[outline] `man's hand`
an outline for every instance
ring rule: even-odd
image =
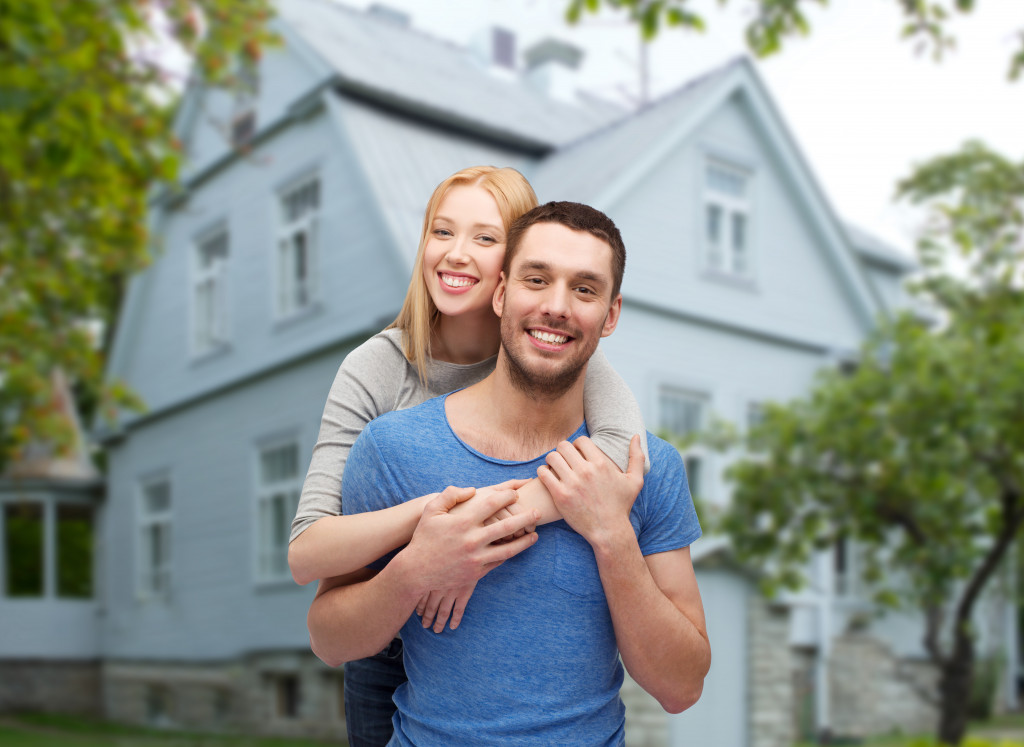
[[[410,543],[396,558],[415,576],[421,596],[433,591],[456,598],[459,591],[474,584],[489,571],[533,544],[538,539],[535,531],[517,534],[536,524],[539,518],[535,511],[524,512],[487,524],[494,514],[515,502],[516,492],[510,489],[496,490],[473,501],[468,501],[476,492],[474,488],[449,487],[436,498],[427,503]],[[510,536],[516,537],[506,542],[497,541]]]
[[[629,527],[629,514],[636,497],[643,485],[644,456],[638,436],[634,436],[630,444],[628,468],[624,474],[588,437],[582,437],[573,442],[563,441],[546,458],[547,465],[538,469],[538,476],[549,492],[556,507],[570,526],[593,545],[609,533]]]

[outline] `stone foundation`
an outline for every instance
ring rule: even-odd
[[[254,654],[233,662],[209,663],[110,661],[103,665],[104,709],[107,718],[125,723],[213,732],[239,732],[288,737],[308,736],[337,739],[345,734],[342,669],[329,669],[307,651],[283,651]]]
[[[790,747],[796,739],[793,675],[793,651],[789,644],[790,609],[773,603],[759,596],[752,596],[749,601],[748,618],[750,667],[748,689],[750,734],[749,747]]]
[[[862,633],[849,633],[835,639],[829,663],[830,704],[833,732],[844,736],[865,737],[899,731],[911,733],[933,731],[937,725],[938,710],[936,705],[928,701],[926,693],[935,693],[937,673],[929,661],[896,658],[884,644]]]
[[[67,661],[2,659],[0,663],[0,712],[39,712],[60,713],[99,717],[102,713],[100,666],[99,661]]]

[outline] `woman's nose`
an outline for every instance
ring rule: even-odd
[[[464,264],[469,261],[469,257],[464,240],[460,238],[455,238],[449,245],[446,257],[448,261],[454,264]]]

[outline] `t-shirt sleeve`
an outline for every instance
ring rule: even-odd
[[[396,505],[402,501],[399,488],[375,438],[373,428],[369,427],[362,432],[353,445],[348,456],[348,463],[343,480],[345,499],[343,508],[345,516],[379,510]],[[369,566],[380,570],[395,553],[392,552]]]
[[[340,514],[342,510],[342,480],[350,450],[368,422],[394,408],[406,371],[404,355],[389,341],[379,334],[351,351],[340,366],[325,403],[319,432],[291,528],[290,541],[294,540],[319,518]]]
[[[611,365],[599,348],[591,358],[587,369],[584,390],[584,411],[591,440],[623,470],[627,468],[629,444],[633,436],[639,433],[645,457],[645,474],[650,468],[651,464],[646,435],[646,428],[637,402],[630,389]]]
[[[651,436],[648,441],[651,447],[654,467],[645,480],[644,487],[639,497],[639,524],[638,541],[643,556],[687,547],[699,538],[702,532],[688,485],[682,459],[676,449],[662,440]]]

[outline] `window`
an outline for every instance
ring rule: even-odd
[[[764,406],[759,402],[747,402],[746,415],[746,427],[748,431],[757,427],[764,421]]]
[[[659,412],[660,428],[672,438],[681,442],[681,450],[691,493],[698,498],[703,496],[704,467],[707,460],[706,449],[698,444],[690,443],[706,425],[708,405],[708,397],[702,394],[672,387],[663,387],[659,394]]]
[[[196,244],[194,281],[193,330],[193,349],[197,354],[205,353],[226,343],[226,278],[229,253],[229,236],[226,228],[219,228],[203,236]]]
[[[301,694],[299,676],[292,674],[272,675],[270,679],[273,691],[273,705],[275,717],[285,719],[293,719],[298,717],[301,703]]]
[[[44,592],[44,525],[43,504],[33,503],[5,504],[3,518],[5,555],[4,564],[6,570],[5,592],[8,597],[41,597]]]
[[[856,561],[857,557],[855,544],[849,537],[842,535],[836,539],[833,549],[832,559],[835,588],[836,594],[842,596],[851,596],[856,594],[858,589]]]
[[[144,597],[155,597],[166,596],[170,590],[171,544],[171,484],[165,478],[144,483],[141,490],[139,531],[140,535],[138,564],[140,595]]]
[[[315,284],[317,252],[317,225],[320,202],[320,181],[313,176],[295,184],[280,194],[280,231],[278,239],[277,270],[277,313],[279,317],[286,317],[306,309],[313,303],[316,289]]]
[[[233,110],[230,129],[231,145],[236,148],[241,148],[249,144],[256,131],[256,103],[259,91],[259,80],[257,68],[253,63],[239,61],[236,73],[237,85],[234,96]]]
[[[716,161],[707,161],[705,170],[704,193],[705,219],[705,265],[708,270],[745,279],[753,277],[753,270],[750,234],[750,206],[751,176],[746,170]]]
[[[276,581],[290,578],[287,560],[288,539],[292,520],[297,509],[302,480],[299,470],[299,452],[297,443],[293,441],[262,449],[259,456],[258,518],[257,571],[259,579],[265,581]]]
[[[93,511],[90,506],[82,505],[63,504],[57,506],[57,596],[68,598],[91,598],[93,594]]]

